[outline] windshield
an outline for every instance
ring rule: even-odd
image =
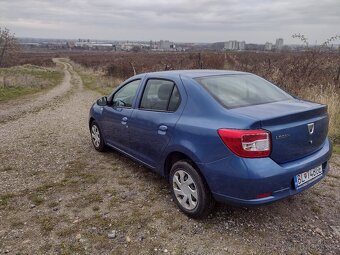
[[[214,98],[227,108],[233,108],[268,103],[292,99],[292,97],[288,94],[271,83],[255,75],[249,74],[231,74],[227,75],[223,75],[211,76],[195,78],[195,80],[211,93]]]

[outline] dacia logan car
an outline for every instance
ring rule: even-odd
[[[215,70],[188,70],[184,71],[170,71],[147,73],[134,76],[125,81],[110,95],[100,99],[92,105],[90,112],[89,125],[92,140],[95,150],[102,151],[108,147],[118,150],[148,167],[168,179],[174,199],[178,207],[190,217],[198,218],[205,217],[212,209],[215,201],[244,206],[260,205],[270,203],[296,194],[311,187],[322,179],[328,172],[332,148],[330,140],[327,136],[329,119],[326,105],[298,99],[290,95],[268,81],[253,74],[233,71]]]

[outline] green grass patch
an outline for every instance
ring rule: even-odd
[[[340,145],[335,144],[334,146],[333,144],[333,153],[338,154],[340,154]]]
[[[22,96],[29,95],[36,93],[40,91],[49,89],[55,86],[61,82],[63,78],[63,72],[59,70],[55,69],[39,67],[30,65],[23,65],[25,66],[20,66],[8,68],[0,68],[0,102],[2,102],[22,97]]]
[[[36,205],[40,205],[40,204],[44,203],[45,199],[43,197],[42,198],[40,194],[33,194],[29,196],[29,198],[32,202],[33,203]]]
[[[63,181],[64,184],[71,183],[84,183],[93,184],[97,183],[100,178],[101,177],[95,174],[97,173],[87,172],[86,171],[87,164],[84,162],[80,160],[75,160],[70,162],[69,162],[68,166],[65,172],[65,178]]]
[[[10,87],[8,88],[0,88],[0,102],[6,101],[17,98],[22,96],[27,95],[33,94],[38,92],[42,90],[40,88],[22,87]]]

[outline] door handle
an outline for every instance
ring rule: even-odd
[[[127,117],[123,117],[121,123],[121,124],[126,125],[127,123],[128,118]]]
[[[159,130],[164,132],[167,131],[168,127],[165,125],[161,125],[160,127],[159,125]]]

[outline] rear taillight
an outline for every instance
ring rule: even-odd
[[[232,152],[241,157],[251,158],[268,157],[271,151],[271,140],[270,133],[265,130],[248,130],[226,129],[219,129],[218,133],[224,143]]]

